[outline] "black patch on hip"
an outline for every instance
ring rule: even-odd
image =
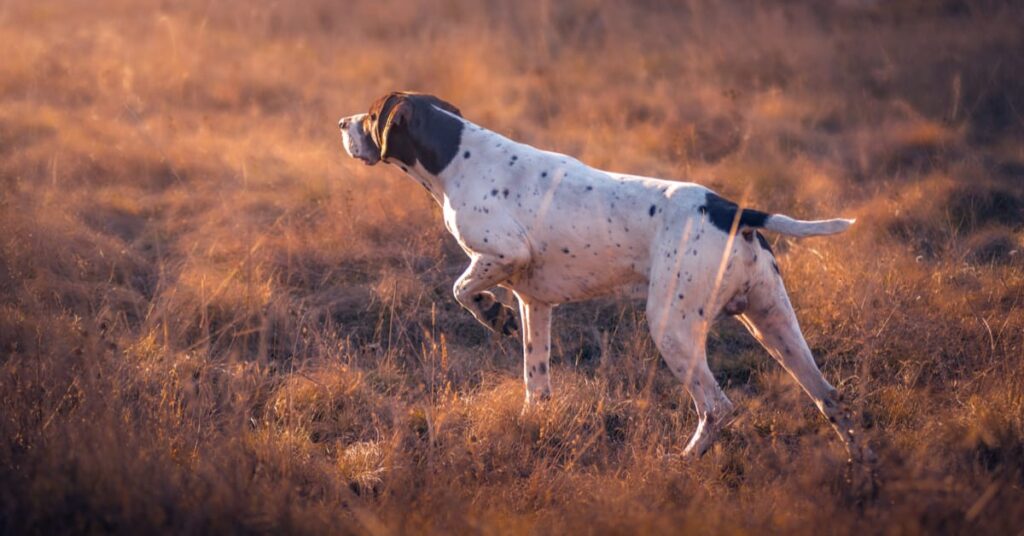
[[[699,207],[700,212],[709,216],[709,220],[717,228],[729,234],[736,219],[736,215],[739,208],[737,204],[719,196],[712,192],[707,192],[705,198],[705,204]],[[766,219],[771,215],[760,211],[749,209],[743,209],[739,217],[739,227],[763,228]]]

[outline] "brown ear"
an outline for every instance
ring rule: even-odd
[[[413,104],[406,98],[401,98],[399,102],[388,110],[386,119],[382,117],[378,120],[384,120],[385,124],[381,135],[380,150],[382,160],[390,156],[388,149],[389,147],[388,142],[393,129],[397,126],[406,126],[413,120]]]

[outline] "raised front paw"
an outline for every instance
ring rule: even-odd
[[[474,301],[478,305],[480,313],[479,320],[487,327],[496,333],[504,335],[514,335],[518,333],[518,322],[516,318],[514,310],[498,301],[492,293],[488,292],[483,292],[474,297]]]

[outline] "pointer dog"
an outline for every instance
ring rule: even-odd
[[[550,334],[552,308],[559,304],[611,294],[646,299],[646,311],[653,340],[667,364],[692,396],[700,423],[683,453],[697,456],[707,451],[733,406],[713,377],[706,360],[706,337],[712,321],[719,315],[735,315],[761,344],[794,377],[833,426],[853,459],[859,460],[870,451],[860,446],[853,422],[837,391],[823,378],[802,335],[771,250],[758,229],[799,237],[840,233],[854,222],[842,219],[807,221],[741,208],[702,186],[592,169],[574,158],[518,143],[464,119],[457,108],[433,96],[396,91],[375,101],[368,112],[343,118],[339,123],[346,153],[370,166],[382,161],[396,166],[424,186],[442,207],[445,225],[472,260],[454,286],[455,299],[485,326],[498,333],[513,334],[518,328],[513,311],[487,290],[499,286],[512,290],[519,301],[527,403],[551,395]]]

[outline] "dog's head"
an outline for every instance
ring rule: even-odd
[[[339,123],[346,152],[352,157],[361,160],[369,166],[381,161],[399,163],[410,168],[418,163],[431,174],[438,175],[458,153],[463,125],[460,111],[452,105],[434,96],[404,92],[394,92],[380,98],[373,103],[367,113],[353,115],[341,119]]]

